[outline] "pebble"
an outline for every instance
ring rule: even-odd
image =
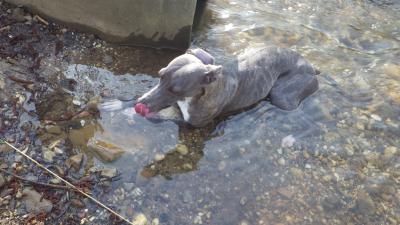
[[[146,225],[147,223],[147,219],[145,215],[141,213],[137,215],[136,216],[132,221],[132,224],[135,225]]]
[[[225,169],[226,167],[226,162],[225,161],[221,161],[218,165],[218,170],[221,171]]]
[[[388,146],[390,147],[386,147],[384,151],[384,156],[383,154],[384,159],[388,160],[392,158],[394,157],[392,156],[395,156],[397,152],[397,148],[393,146]]]
[[[371,117],[373,120],[378,121],[382,121],[382,118],[379,116],[375,114],[372,114]]]
[[[176,151],[182,155],[184,155],[188,154],[189,151],[187,146],[182,144],[178,144],[176,147]]]
[[[104,55],[103,59],[103,63],[107,64],[108,65],[112,64],[113,62],[113,58],[109,55]]]
[[[112,178],[116,176],[117,174],[117,169],[115,168],[105,168],[101,170],[101,176],[109,178]]]
[[[278,161],[278,163],[279,165],[284,166],[285,164],[285,159],[284,158],[280,158]]]
[[[46,150],[43,154],[43,157],[46,162],[53,162],[54,158],[56,154],[52,151],[47,150],[47,152]]]
[[[5,85],[4,79],[1,75],[0,77],[0,90],[4,89]]]
[[[134,188],[135,184],[133,183],[123,183],[123,186],[126,191],[130,191]]]
[[[154,161],[158,161],[157,162],[162,160],[165,159],[165,155],[163,154],[162,154],[157,153],[154,158],[156,160]]]
[[[0,189],[5,185],[6,181],[3,175],[1,173],[0,175]]]
[[[356,208],[361,214],[370,215],[375,213],[375,206],[374,202],[368,193],[367,194],[364,190],[360,190],[357,196],[356,203]]]
[[[41,212],[45,212],[47,213],[51,211],[53,207],[52,203],[46,199],[44,199],[42,195],[33,189],[29,187],[25,188],[22,192],[23,197],[22,200],[24,202],[26,210],[30,213],[32,213],[36,214]]]
[[[284,137],[281,142],[281,147],[283,148],[287,147],[288,148],[292,147],[296,141],[296,139],[292,136],[294,135],[291,135]]]
[[[101,140],[95,140],[93,141],[89,141],[88,146],[88,148],[92,151],[105,162],[111,162],[119,158],[125,151],[121,148],[111,143]]]
[[[76,155],[75,155],[71,157],[67,160],[66,165],[71,168],[71,167],[75,169],[75,170],[79,170],[81,163],[83,159],[83,154],[81,153]]]
[[[154,225],[159,225],[160,223],[159,219],[157,218],[155,218],[153,219],[151,224]]]
[[[60,126],[52,125],[47,125],[45,128],[48,133],[57,135],[62,134],[63,131],[62,130]]]

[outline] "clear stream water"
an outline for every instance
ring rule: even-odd
[[[104,166],[118,168],[123,178],[112,193],[108,193],[108,204],[115,206],[123,215],[131,216],[129,211],[144,214],[150,222],[164,224],[215,224],[222,225],[245,224],[400,224],[400,1],[346,0],[327,1],[317,0],[209,0],[206,5],[201,19],[193,35],[193,46],[204,48],[217,58],[217,63],[222,63],[249,48],[273,45],[291,48],[301,53],[322,72],[319,76],[320,90],[304,101],[297,110],[290,112],[280,110],[264,101],[248,111],[230,117],[216,125],[201,129],[191,129],[180,127],[169,121],[154,123],[132,113],[132,109],[112,113],[102,112],[98,120],[86,124],[84,128],[70,131],[71,136],[80,137],[76,144],[85,147],[88,141],[101,140],[112,143],[127,152],[121,158]],[[139,96],[156,83],[157,79],[144,75],[126,75],[115,76],[107,70],[83,65],[71,65],[64,75],[79,80],[76,95],[81,98],[91,90],[90,95],[106,90],[115,95]]]

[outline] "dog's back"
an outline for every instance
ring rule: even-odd
[[[254,104],[267,97],[273,87],[279,78],[285,76],[292,74],[310,74],[315,75],[315,72],[312,66],[299,54],[289,49],[274,47],[268,47],[261,49],[247,52],[239,56],[235,61],[228,64],[224,68],[225,75],[232,76],[236,79],[238,83],[236,93],[230,103],[225,106],[223,112],[228,112],[237,110]]]

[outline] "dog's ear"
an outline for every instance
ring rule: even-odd
[[[222,71],[222,66],[220,65],[206,65],[207,70],[203,78],[203,83],[205,84],[209,84],[213,82],[217,79],[217,77]]]

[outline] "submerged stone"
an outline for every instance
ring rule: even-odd
[[[90,149],[94,153],[102,160],[106,162],[111,162],[119,158],[125,151],[121,148],[111,143],[101,140],[90,140],[88,144],[88,149]]]
[[[36,214],[41,212],[45,212],[47,213],[51,211],[53,207],[53,204],[48,200],[43,198],[43,196],[32,188],[28,187],[29,188],[26,188],[22,191],[23,199],[22,199],[25,205],[26,210],[30,213],[32,213]]]

